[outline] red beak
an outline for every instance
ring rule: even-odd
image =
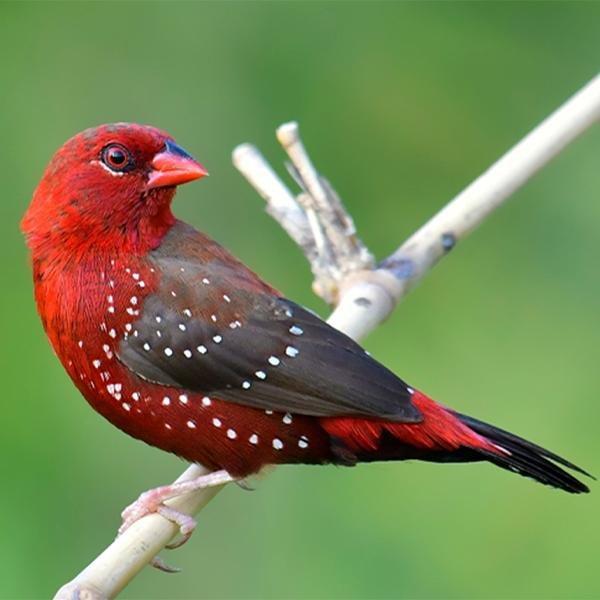
[[[151,189],[159,187],[175,186],[189,182],[203,177],[208,175],[207,169],[181,148],[173,142],[169,140],[165,144],[164,150],[154,156],[151,163],[152,169],[149,174],[146,189]]]

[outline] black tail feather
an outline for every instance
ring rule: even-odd
[[[511,454],[497,454],[490,451],[476,449],[486,459],[500,467],[533,479],[541,483],[573,493],[588,493],[590,488],[558,466],[557,463],[593,479],[591,475],[581,468],[559,456],[541,447],[511,433],[486,423],[459,413],[454,414],[471,429],[488,440],[509,452]]]

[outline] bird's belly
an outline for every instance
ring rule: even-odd
[[[214,396],[156,384],[144,380],[131,373],[116,360],[106,358],[92,363],[92,372],[69,368],[71,376],[92,407],[124,432],[151,445],[212,469],[224,469],[236,476],[244,476],[257,472],[266,464],[308,463],[328,462],[330,456],[328,436],[314,417],[260,410],[221,400]]]

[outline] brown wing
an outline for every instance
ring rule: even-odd
[[[157,383],[215,395],[221,399],[261,409],[317,416],[359,415],[408,422],[421,421],[421,414],[411,403],[411,389],[390,371],[372,358],[353,340],[331,327],[317,316],[292,302],[273,295],[265,284],[256,285],[250,272],[219,259],[202,262],[163,251],[153,256],[154,267],[161,276],[160,290],[146,298],[139,320],[134,324],[132,333],[120,343],[119,358],[129,368],[143,378]]]

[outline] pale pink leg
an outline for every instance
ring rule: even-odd
[[[118,531],[120,535],[139,519],[149,514],[157,513],[176,524],[180,530],[182,538],[166,547],[171,548],[176,548],[184,544],[191,536],[196,526],[196,520],[190,516],[164,504],[166,500],[197,490],[237,481],[223,469],[197,478],[192,480],[159,487],[149,490],[141,494],[138,499],[126,508],[121,514],[123,521]],[[156,557],[152,565],[166,571],[175,571]]]

